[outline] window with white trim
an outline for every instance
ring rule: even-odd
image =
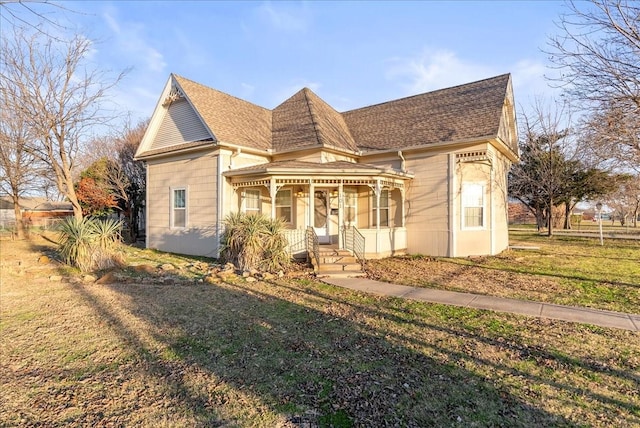
[[[462,204],[462,228],[480,228],[484,227],[484,185],[477,183],[463,183],[462,186],[461,198]]]
[[[357,192],[353,189],[345,189],[344,198],[344,221],[350,225],[357,226],[356,216],[357,210]]]
[[[246,214],[261,214],[261,194],[260,190],[256,189],[246,189],[244,192],[244,210]]]
[[[380,203],[378,208],[375,192],[373,194],[373,204],[372,202],[373,210],[373,222],[372,220],[373,227],[377,227],[377,211],[381,212],[380,213],[380,227],[389,227],[389,190],[381,190],[379,199]]]
[[[282,220],[286,223],[292,223],[292,193],[290,189],[286,190],[279,190],[276,195],[276,217]]]
[[[171,192],[171,204],[172,208],[171,213],[171,228],[186,228],[187,222],[187,195],[186,188],[173,188]]]

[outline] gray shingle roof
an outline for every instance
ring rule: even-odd
[[[242,146],[266,150],[271,148],[271,111],[264,108],[200,84],[180,76],[174,75],[175,79],[209,128],[214,134],[217,140]]]
[[[456,141],[497,135],[510,76],[506,74],[497,77],[388,102],[345,112],[343,116],[359,148],[364,150],[395,149],[422,146],[442,142]]]
[[[510,83],[510,75],[505,74],[496,77],[340,113],[331,107],[308,88],[304,88],[271,111],[179,76],[174,77],[217,140],[246,147],[279,152],[314,147],[329,147],[351,152],[399,149],[426,146],[437,143],[496,137],[498,133],[505,99]]]
[[[318,146],[331,147],[351,151],[357,151],[357,147],[341,114],[331,107],[308,88],[304,88],[273,110],[273,151],[279,151]]]

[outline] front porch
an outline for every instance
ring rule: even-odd
[[[357,231],[363,238],[362,252],[365,258],[379,258],[404,252],[407,247],[407,234],[405,226],[405,182],[411,178],[407,173],[347,162],[339,162],[342,170],[336,171],[335,164],[312,164],[313,168],[301,169],[298,161],[295,166],[278,164],[279,168],[274,168],[274,163],[225,172],[234,190],[237,206],[232,206],[232,211],[267,213],[273,218],[280,218],[289,230],[288,235],[294,255],[307,250],[302,245],[307,228],[312,228],[320,245],[334,245],[339,249],[350,249],[348,231]]]

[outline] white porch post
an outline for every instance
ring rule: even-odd
[[[405,227],[405,190],[403,186],[402,188],[398,189],[400,190],[401,198],[401,226],[399,227]]]
[[[375,188],[376,208],[377,206],[376,213],[376,253],[380,253],[380,200],[381,188],[380,179],[376,180]]]
[[[271,218],[274,219],[276,218],[276,199],[277,191],[276,182],[275,180],[272,176],[270,179],[270,184],[269,189],[271,201]]]
[[[343,189],[343,185],[342,180],[338,186],[338,248],[342,249],[344,247],[343,236],[342,232],[344,227],[344,206]]]
[[[315,189],[313,179],[309,179],[309,206],[308,223],[309,227],[313,227],[314,225],[314,214],[315,208],[314,201],[315,195],[314,197]]]

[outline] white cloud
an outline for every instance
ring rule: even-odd
[[[307,6],[303,3],[272,3],[268,1],[261,4],[256,10],[259,18],[267,23],[276,30],[287,32],[298,32],[305,31],[308,27],[310,16]]]
[[[402,58],[393,58],[388,61],[391,65],[387,72],[387,78],[391,80],[400,80],[409,94],[420,93],[461,84],[493,76],[491,67],[462,60],[454,52],[447,50],[436,50],[426,49],[416,57]]]
[[[524,104],[530,103],[537,98],[559,96],[560,90],[550,87],[548,81],[545,77],[549,70],[544,63],[538,60],[526,58],[510,65],[500,65],[477,63],[460,58],[455,52],[444,49],[436,50],[427,49],[413,57],[388,59],[389,67],[385,76],[390,80],[397,80],[405,88],[408,95],[426,92],[458,85],[487,78],[506,73],[511,73],[517,104]]]
[[[144,24],[121,21],[123,22],[118,21],[115,10],[104,12],[103,16],[108,26],[115,36],[115,44],[128,56],[132,57],[137,64],[144,64],[146,69],[155,72],[163,72],[167,65],[162,54],[157,50],[146,40]]]

